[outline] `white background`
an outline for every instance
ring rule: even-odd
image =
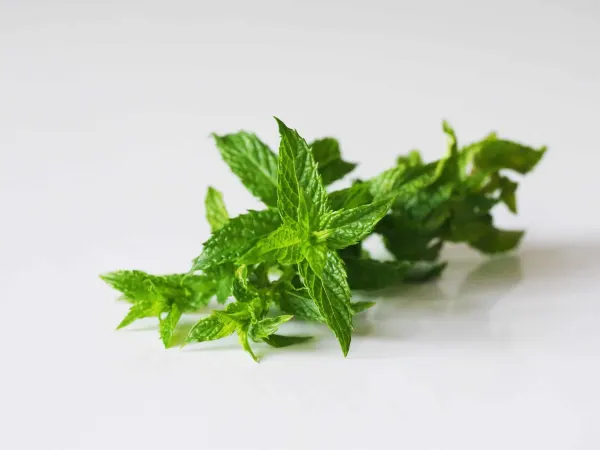
[[[126,449],[130,448],[281,449],[599,449],[599,305],[598,125],[600,117],[600,8],[595,0],[515,1],[223,1],[117,2],[0,0],[0,303],[0,449]],[[529,231],[519,254],[488,261],[463,248],[448,249],[449,268],[439,283],[388,294],[360,322],[347,360],[325,329],[308,329],[320,338],[311,344],[292,349],[273,350],[257,346],[263,362],[255,365],[233,340],[164,351],[152,321],[118,333],[113,331],[126,309],[96,274],[121,268],[137,268],[155,273],[185,271],[209,232],[203,217],[203,197],[208,184],[221,189],[232,214],[258,205],[229,172],[207,135],[249,129],[276,146],[275,114],[309,139],[329,135],[340,138],[347,159],[362,163],[355,176],[368,177],[391,165],[397,155],[417,146],[431,159],[445,151],[440,121],[445,117],[454,125],[463,143],[492,131],[536,146],[549,145],[546,158],[521,186],[519,217],[498,210],[499,224]]]

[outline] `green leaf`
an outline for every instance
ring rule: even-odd
[[[350,187],[329,193],[329,201],[332,208],[334,210],[348,209],[353,208],[371,203],[373,198],[370,192],[370,187],[369,183],[357,183]]]
[[[497,139],[483,142],[474,158],[474,165],[477,170],[488,172],[495,172],[502,169],[509,169],[521,174],[525,174],[529,172],[536,166],[543,156],[546,151],[545,146],[538,150],[515,142]]]
[[[241,131],[237,133],[220,136],[212,134],[224,160],[230,167],[233,173],[239,177],[242,182],[252,194],[260,199],[269,206],[275,207],[277,203],[277,156],[261,141],[254,134]]]
[[[344,260],[348,276],[348,281],[351,289],[362,290],[379,290],[400,283],[407,272],[408,272],[414,263],[407,261],[380,261],[368,258],[344,258]]]
[[[231,263],[225,263],[220,265],[211,267],[205,271],[205,275],[211,278],[214,284],[214,292],[217,302],[223,305],[232,294],[233,290],[233,284],[235,276],[235,266]]]
[[[321,314],[314,300],[309,295],[306,289],[290,289],[283,289],[279,296],[278,303],[282,312],[292,315],[297,319],[302,320],[316,322],[325,323],[325,319]]]
[[[417,150],[411,150],[407,155],[399,156],[397,159],[397,165],[402,166],[415,167],[423,165],[423,161],[420,152]]]
[[[186,343],[195,342],[200,342],[216,340],[229,336],[235,331],[236,326],[235,322],[223,323],[215,314],[202,319],[191,328],[185,341]]]
[[[187,312],[195,311],[207,304],[209,299],[214,294],[213,281],[203,275],[174,274],[160,275],[153,275],[137,270],[123,270],[105,274],[100,276],[107,284],[123,293],[125,299],[132,303],[147,303],[154,304],[158,302],[167,306],[175,302],[182,311]]]
[[[222,264],[226,262],[234,262],[238,258],[245,253],[258,241],[272,232],[279,227],[281,221],[276,211],[272,210],[266,210],[262,211],[250,211],[246,214],[230,219],[226,225],[215,233],[209,240],[204,243],[203,252],[194,262],[191,271],[204,270],[214,266]]]
[[[292,319],[293,315],[279,315],[281,316],[266,318],[259,321],[252,327],[252,331],[251,336],[253,340],[257,341],[262,340],[275,333],[278,331],[280,325]]]
[[[222,197],[222,194],[217,190],[212,187],[209,187],[205,199],[205,207],[207,220],[211,227],[212,232],[218,231],[220,229],[228,222],[229,216]]]
[[[345,269],[342,260],[331,250],[327,255],[326,263],[322,275],[316,274],[308,263],[304,262],[298,266],[302,281],[310,296],[316,303],[321,314],[325,319],[329,327],[338,339],[345,357],[349,350],[351,340],[353,311],[350,302],[350,289],[347,282]]]
[[[278,208],[284,223],[289,225],[298,224],[312,230],[318,229],[321,218],[327,210],[327,196],[311,152],[305,141],[296,131],[289,128],[277,118],[281,138],[278,171]],[[301,202],[305,201],[305,213],[302,215]],[[309,224],[303,224],[307,217]]]
[[[173,333],[180,319],[182,313],[177,304],[173,304],[170,310],[165,318],[160,320],[159,328],[160,332],[160,336],[165,348],[169,348],[173,334]]]
[[[487,232],[474,241],[469,242],[470,246],[484,253],[488,254],[501,253],[510,251],[517,247],[525,233],[523,231],[511,230],[502,230],[489,226]]]
[[[318,170],[321,175],[324,185],[328,185],[342,178],[355,169],[356,164],[348,162],[342,160],[339,143],[335,138],[324,138],[311,142],[310,147],[315,161],[318,165]]]
[[[120,322],[116,329],[118,330],[123,328],[129,325],[135,321],[139,319],[151,317],[155,317],[157,313],[152,303],[148,302],[143,302],[132,305],[124,319]]]
[[[256,362],[258,362],[258,359],[254,353],[250,345],[248,337],[249,333],[249,326],[247,323],[243,323],[237,325],[236,332],[237,332],[239,341],[243,349],[248,353],[249,353],[252,358]]]
[[[245,303],[251,302],[256,299],[259,295],[257,290],[253,286],[248,283],[248,273],[247,268],[244,264],[236,271],[233,286],[233,294],[237,301]],[[234,307],[230,305],[232,308]]]
[[[337,249],[343,248],[357,243],[370,234],[375,226],[388,212],[393,200],[385,200],[350,209],[335,211],[330,214],[326,223],[326,229],[328,233],[327,244],[330,248]]]
[[[432,226],[428,226],[426,223],[409,220],[405,217],[392,214],[385,217],[376,225],[376,232],[382,235],[386,249],[394,255],[397,260],[402,261],[433,260],[437,259],[443,245],[443,241],[439,237],[442,231],[435,222]]]
[[[361,302],[356,302],[351,304],[351,307],[355,315],[356,314],[363,312],[372,307],[376,304],[376,302],[370,301],[359,301]]]
[[[276,348],[280,348],[303,343],[311,340],[314,338],[311,336],[290,336],[282,335],[272,334],[262,340],[271,346]]]
[[[514,182],[506,177],[500,177],[499,183],[500,193],[500,199],[514,215],[517,213],[516,192],[518,187],[518,183]]]
[[[299,262],[302,258],[301,247],[302,239],[301,234],[297,227],[292,225],[283,225],[259,241],[250,250],[240,257],[238,264],[255,264],[263,262],[279,262],[282,264],[294,264]]]
[[[311,268],[316,274],[321,275],[325,267],[328,250],[327,246],[323,244],[306,245],[303,250],[303,254]]]

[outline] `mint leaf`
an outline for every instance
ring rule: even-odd
[[[205,198],[205,207],[207,220],[211,228],[212,232],[218,231],[221,228],[228,222],[229,218],[227,210],[223,201],[222,194],[217,190],[212,187],[209,187]]]
[[[201,275],[174,274],[164,275],[153,275],[137,270],[123,270],[105,274],[100,276],[105,282],[115,289],[123,293],[123,297],[130,303],[139,304],[147,304],[155,308],[157,315],[162,309],[162,304],[168,306],[175,302],[183,312],[193,312],[205,305],[214,293],[213,282],[205,276]]]
[[[186,343],[195,342],[201,342],[221,339],[230,335],[235,331],[235,322],[223,323],[216,315],[212,315],[205,318],[196,323],[191,329],[185,341]]]
[[[283,290],[279,295],[278,304],[282,312],[292,315],[297,319],[308,321],[325,323],[325,320],[315,302],[309,295],[306,289],[295,289],[289,288]]]
[[[157,315],[157,311],[155,310],[154,305],[150,302],[145,302],[132,305],[124,319],[120,322],[116,329],[118,330],[123,328],[129,325],[135,321],[139,319],[151,317],[155,317]]]
[[[226,262],[233,262],[239,257],[245,253],[259,240],[277,229],[281,222],[279,216],[276,211],[270,210],[262,211],[250,211],[246,214],[230,219],[228,223],[215,233],[204,245],[202,254],[194,261],[191,271],[205,270],[216,265],[222,264]]]
[[[364,205],[372,202],[372,196],[370,192],[370,187],[369,183],[357,183],[350,187],[329,193],[329,201],[333,210],[349,209]]]
[[[263,262],[279,262],[283,264],[294,264],[298,262],[302,259],[301,247],[300,245],[303,241],[301,233],[296,226],[290,225],[283,225],[256,243],[250,250],[240,257],[238,264],[255,264]]]
[[[289,225],[298,224],[303,224],[304,220],[308,219],[308,229],[314,230],[318,228],[320,219],[327,210],[327,196],[313,157],[306,142],[296,131],[289,128],[277,118],[281,140],[279,153],[278,178],[278,196],[277,205],[284,223]],[[305,204],[306,212],[302,215],[301,204],[302,200]]]
[[[331,250],[327,255],[326,263],[322,274],[316,274],[308,263],[304,262],[299,265],[299,271],[302,281],[310,296],[316,303],[320,312],[340,343],[344,357],[348,353],[351,339],[353,310],[350,304],[350,289],[347,282],[343,261]]]
[[[351,308],[352,308],[354,314],[357,314],[363,312],[372,307],[376,304],[375,302],[371,301],[363,301],[359,302],[356,302],[351,304]]]
[[[514,249],[518,245],[524,234],[524,231],[510,230],[503,230],[495,228],[490,225],[487,230],[487,232],[481,235],[475,240],[469,242],[469,245],[478,250],[484,253],[490,254],[507,252]]]
[[[254,353],[250,345],[248,337],[249,337],[249,323],[242,323],[237,325],[236,332],[237,332],[239,341],[242,347],[252,358],[256,362],[258,362],[258,358]]]
[[[293,315],[279,315],[281,316],[266,318],[261,320],[256,323],[252,328],[251,336],[253,340],[257,341],[265,339],[278,331],[280,325],[292,319]]]
[[[314,338],[311,336],[290,336],[273,334],[266,337],[262,340],[269,345],[275,348],[280,348],[302,343],[312,340]]]
[[[173,304],[170,310],[164,319],[161,318],[159,327],[160,331],[160,336],[165,348],[169,348],[173,334],[173,333],[180,319],[182,313],[177,304]]]
[[[230,167],[233,173],[239,177],[242,182],[252,194],[260,199],[267,205],[273,207],[277,205],[277,156],[261,141],[254,134],[241,131],[237,133],[220,136],[212,134],[224,160]]]
[[[495,140],[487,140],[481,143],[479,150],[475,155],[474,160],[474,166],[479,170],[487,172],[494,172],[503,169],[509,169],[521,174],[525,174],[529,172],[536,166],[543,156],[546,150],[545,146],[538,150],[510,141],[497,139]]]
[[[361,290],[379,290],[400,283],[413,265],[410,261],[380,261],[368,258],[344,258],[349,284],[352,289]]]
[[[319,275],[322,274],[325,267],[328,250],[327,246],[323,244],[317,244],[313,245],[308,245],[303,248],[303,253],[308,263],[314,272]]]
[[[375,226],[388,212],[392,203],[390,199],[350,209],[346,209],[334,212],[329,215],[326,222],[327,238],[327,244],[329,248],[336,249],[347,247],[360,241],[370,234]]]
[[[321,176],[324,185],[328,185],[342,178],[355,169],[356,164],[348,162],[342,160],[339,142],[333,138],[323,138],[312,142],[310,146],[314,159],[318,166],[318,170]]]

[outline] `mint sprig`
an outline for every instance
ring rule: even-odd
[[[312,337],[279,334],[280,327],[292,319],[322,323],[329,327],[338,340],[344,356],[349,352],[353,327],[353,316],[373,306],[374,302],[351,302],[352,290],[378,290],[402,283],[421,283],[439,276],[447,264],[438,258],[446,242],[464,243],[487,255],[513,250],[523,238],[523,231],[498,229],[493,222],[492,209],[501,202],[513,213],[517,212],[517,183],[512,174],[526,175],[537,165],[546,151],[499,138],[495,133],[461,147],[453,128],[445,121],[442,126],[448,142],[447,154],[439,160],[425,163],[417,149],[398,157],[395,166],[367,180],[355,180],[350,187],[327,192],[326,186],[343,178],[357,166],[342,159],[339,142],[330,136],[307,143],[298,132],[276,119],[281,137],[278,155],[254,134],[242,131],[226,135],[212,135],[223,159],[251,193],[265,203],[265,209],[230,218],[221,193],[209,186],[204,200],[206,215],[212,234],[186,274],[151,275],[141,271],[119,271],[101,275],[102,279],[122,294],[122,299],[131,304],[129,311],[117,328],[122,328],[141,318],[158,318],[160,337],[165,347],[173,345],[175,331],[183,314],[204,310],[212,299],[223,306],[214,309],[191,328],[183,344],[211,341],[236,334],[243,349],[257,360],[252,343],[263,342],[275,348],[304,343]],[[394,260],[383,261],[372,257],[363,247],[362,242],[372,234],[379,234]]]

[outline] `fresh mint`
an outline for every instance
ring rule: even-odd
[[[440,276],[446,265],[439,257],[446,243],[463,243],[484,254],[507,252],[517,247],[525,234],[520,230],[502,230],[494,224],[492,211],[499,203],[516,214],[518,182],[514,177],[528,174],[539,162],[547,150],[503,139],[492,133],[477,141],[462,146],[449,122],[442,123],[448,144],[445,155],[437,161],[425,162],[417,149],[397,157],[395,165],[378,175],[362,180],[355,180],[346,188],[327,190],[327,186],[342,179],[356,168],[356,164],[343,160],[338,140],[330,137],[314,140],[310,144],[295,130],[276,118],[280,137],[279,150],[277,154],[255,135],[244,131],[213,137],[223,159],[248,190],[265,204],[265,209],[230,217],[221,192],[209,186],[204,199],[206,217],[212,233],[186,274],[154,275],[134,270],[111,272],[100,277],[123,295],[121,299],[130,304],[128,312],[117,328],[123,328],[140,319],[157,320],[160,338],[165,348],[175,344],[180,319],[185,314],[212,309],[190,329],[182,345],[216,340],[236,334],[243,349],[257,361],[256,345],[261,343],[278,348],[308,342],[312,336],[290,336],[279,332],[291,320],[309,321],[329,327],[346,356],[351,346],[354,316],[372,307],[372,301],[352,302],[352,291],[370,291],[389,288],[402,283],[422,283]],[[362,244],[371,235],[379,235],[393,260],[374,259]]]

